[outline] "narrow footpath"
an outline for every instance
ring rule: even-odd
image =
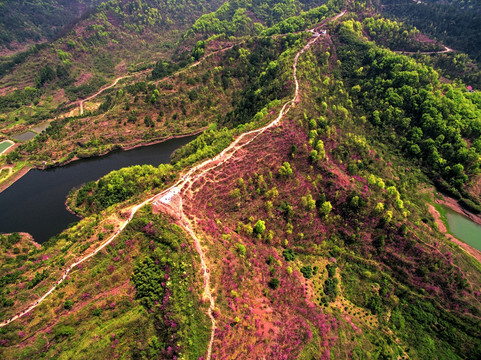
[[[284,104],[277,117],[273,121],[261,128],[241,134],[233,143],[216,156],[195,166],[182,176],[180,180],[169,188],[133,207],[130,211],[130,215],[115,233],[100,246],[90,253],[68,267],[61,278],[40,298],[20,313],[0,323],[1,328],[18,319],[31,311],[41,304],[67,277],[73,269],[95,255],[113,241],[130,222],[138,210],[149,203],[156,204],[161,203],[165,205],[176,204],[176,211],[180,216],[179,225],[194,239],[194,246],[200,258],[204,289],[202,298],[209,302],[208,315],[211,321],[211,333],[206,360],[211,360],[216,323],[213,313],[215,306],[215,300],[211,293],[210,280],[210,272],[207,265],[205,254],[200,241],[193,228],[191,221],[183,211],[182,202],[182,194],[192,187],[195,182],[214,169],[233,157],[238,151],[246,146],[267,130],[278,125],[291,108],[300,100],[299,83],[297,75],[297,67],[300,56],[322,37],[316,35],[295,55],[293,66],[293,76],[295,84],[294,96]],[[83,109],[83,102],[95,97],[103,91],[116,85],[119,80],[134,75],[128,75],[118,79],[108,87],[102,89],[90,97],[81,101],[81,112]],[[345,14],[346,10],[330,19],[331,23]],[[172,201],[172,200],[180,197],[180,201]],[[314,34],[314,28],[308,31]]]

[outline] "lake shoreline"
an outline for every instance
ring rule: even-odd
[[[176,135],[172,135],[165,138],[149,141],[151,142],[140,142],[136,144],[119,145],[115,145],[114,148],[105,151],[101,153],[85,157],[78,157],[76,156],[64,162],[51,164],[52,165],[33,167],[40,170],[44,170],[61,167],[68,165],[76,161],[80,160],[84,160],[93,158],[105,156],[114,151],[129,151],[137,148],[146,147],[162,143],[170,140],[183,138],[198,135],[205,131],[207,127],[198,130],[191,133]]]
[[[440,213],[433,205],[428,203],[428,208],[430,213],[433,217],[439,231],[444,234],[446,238],[459,246],[463,250],[481,263],[481,252],[472,246],[460,240],[450,233],[449,233]],[[446,201],[446,197],[441,201],[439,198],[434,201],[438,204],[443,205],[452,210],[462,215],[465,215],[464,209],[462,209],[455,199],[449,198]],[[476,217],[473,213],[472,216]]]
[[[138,148],[151,146],[171,140],[184,138],[186,137],[199,135],[207,129],[207,127],[191,133],[185,134],[176,135],[172,135],[166,138],[159,139],[148,142],[142,142],[135,144],[120,146],[92,156],[79,158],[80,157],[75,157],[67,161],[46,166],[34,166],[28,165],[23,168],[10,177],[4,182],[0,185],[0,194],[8,188],[25,175],[32,169],[44,170],[63,167],[68,165],[76,161],[105,156],[112,152],[117,150],[124,151],[129,151]],[[71,212],[77,216],[79,215],[73,212]]]
[[[173,152],[194,140],[195,136],[178,136],[170,136],[170,141],[165,139],[124,147],[130,151],[116,151],[101,157],[94,157],[80,161],[76,161],[69,165],[43,170],[35,169],[4,191],[0,197],[0,207],[2,211],[0,218],[0,228],[2,233],[17,232],[28,232],[34,237],[35,241],[41,244],[58,234],[73,223],[77,223],[81,218],[65,205],[66,199],[73,188],[78,188],[91,181],[96,181],[112,171],[137,165],[148,165],[156,167],[162,164],[170,164]],[[27,164],[22,163],[17,166],[16,170],[22,166]]]
[[[448,208],[459,214],[467,217],[472,221],[478,224],[479,225],[481,225],[481,215],[477,215],[462,207],[456,199],[447,196],[443,194],[443,198],[435,198],[435,202],[440,205],[446,206]]]
[[[67,211],[76,216],[81,220],[85,218],[84,216],[76,212],[72,209],[70,208],[69,203],[69,197],[68,195],[65,201],[65,204],[64,204]]]
[[[21,169],[11,176],[6,179],[1,185],[0,183],[0,194],[8,188],[25,175],[32,169],[35,167],[28,165],[27,165]]]

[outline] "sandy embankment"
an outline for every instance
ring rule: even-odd
[[[429,211],[434,218],[436,224],[437,224],[439,231],[445,234],[446,238],[452,241],[462,248],[466,252],[476,259],[481,263],[481,252],[456,238],[452,235],[448,233],[445,225],[441,218],[441,215],[432,204],[428,204]],[[461,211],[459,211],[450,206],[446,204],[446,200],[441,203],[462,214],[465,214],[464,210],[457,203],[454,199],[447,198],[457,205]],[[473,217],[478,218],[476,215],[471,214]]]
[[[8,178],[6,181],[1,184],[0,185],[0,193],[7,189],[10,186],[26,174],[28,173],[28,171],[33,167],[31,167],[27,165]]]
[[[441,199],[436,199],[436,203],[443,205],[458,213],[463,215],[467,217],[472,221],[480,225],[481,225],[481,217],[480,215],[476,215],[463,208],[458,202],[458,201],[453,198],[451,198],[447,196],[443,196],[443,198]]]

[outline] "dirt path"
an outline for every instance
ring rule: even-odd
[[[448,47],[443,45],[444,46],[444,50],[437,51],[421,52],[417,52],[399,51],[394,51],[395,53],[404,54],[414,55],[416,54],[425,55],[440,54],[444,53],[453,52],[454,50]]]
[[[200,241],[193,228],[191,221],[183,211],[182,200],[182,193],[186,193],[196,181],[234,156],[238,151],[246,146],[267,130],[278,125],[283,118],[299,100],[299,82],[297,76],[297,68],[299,57],[315,43],[321,37],[315,36],[294,56],[293,75],[295,83],[295,90],[293,98],[287,101],[281,109],[278,116],[273,121],[261,128],[241,134],[233,143],[216,156],[195,166],[182,176],[180,180],[171,187],[131,208],[129,216],[112,236],[100,246],[90,253],[68,267],[62,276],[48,292],[20,313],[0,323],[0,327],[4,327],[33,310],[53,292],[66,278],[72,269],[91,258],[113,241],[130,222],[138,210],[148,203],[169,205],[175,204],[176,212],[180,217],[180,224],[194,241],[194,246],[200,258],[204,289],[203,298],[209,302],[208,315],[211,321],[211,333],[206,360],[211,359],[216,323],[213,313],[215,306],[215,301],[210,288],[210,272],[207,265],[205,254]],[[103,91],[116,85],[119,80],[133,75],[116,78],[118,79],[109,86],[100,90],[95,94],[81,102],[81,109],[83,109],[83,102],[92,99]],[[334,17],[329,21],[335,21],[346,13],[345,9],[343,12]]]
[[[18,314],[9,319],[5,320],[1,323],[0,322],[0,327],[3,327],[16,320],[28,313],[34,309],[43,301],[55,290],[57,286],[61,284],[72,270],[79,265],[89,259],[95,255],[113,241],[130,222],[133,218],[136,212],[143,206],[148,203],[152,201],[154,197],[153,197],[137,205],[132,208],[129,217],[111,237],[100,246],[90,253],[76,262],[72,264],[65,270],[63,275],[44,295],[24,310]]]
[[[299,57],[315,43],[321,37],[315,36],[297,53],[294,59],[293,70],[293,76],[295,83],[295,92],[293,98],[285,103],[281,109],[278,116],[271,122],[264,127],[241,134],[232,144],[217,155],[192,168],[171,188],[154,198],[153,205],[161,203],[168,206],[171,202],[177,209],[170,209],[169,213],[174,213],[179,214],[182,228],[193,238],[195,247],[201,260],[201,272],[204,278],[204,288],[203,297],[209,301],[210,305],[208,311],[208,315],[211,320],[211,333],[206,360],[211,359],[214,336],[216,327],[216,323],[212,313],[215,307],[215,301],[211,293],[210,286],[210,273],[207,266],[204,252],[202,248],[201,243],[194,230],[191,221],[183,211],[182,200],[182,195],[187,195],[194,183],[202,178],[208,173],[215,169],[233,157],[238,151],[246,146],[267,130],[278,125],[282,119],[299,100],[299,82],[297,76],[297,68]],[[334,17],[331,21],[337,20],[346,13],[345,9],[343,12]],[[174,201],[175,197],[181,198]]]
[[[119,81],[128,78],[144,74],[152,70],[153,69],[148,69],[133,74],[121,76],[117,78],[109,85],[101,89],[94,94],[82,100],[78,101],[80,109],[80,115],[83,115],[84,111],[84,102],[89,101],[95,98],[103,92],[117,85]],[[187,71],[192,68],[198,66],[201,62],[203,60],[218,53],[223,52],[233,47],[235,45],[232,45],[225,48],[219,50],[208,55],[204,58],[179,71],[173,75],[180,74]]]
[[[117,85],[117,83],[121,80],[146,73],[146,72],[151,71],[151,69],[147,69],[133,74],[121,76],[115,79],[113,83],[99,90],[94,94],[90,96],[85,99],[79,101],[80,111],[80,115],[83,115],[84,109],[84,102],[88,101],[93,99],[99,95],[103,92]]]

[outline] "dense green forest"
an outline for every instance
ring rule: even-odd
[[[437,72],[428,66],[417,63],[407,57],[371,46],[359,38],[361,23],[351,22],[344,22],[340,29],[342,47],[339,52],[339,57],[342,63],[343,74],[350,85],[357,107],[365,111],[371,123],[380,129],[382,136],[396,145],[407,156],[421,160],[431,176],[444,190],[448,190],[458,198],[467,197],[464,202],[469,204],[477,212],[481,212],[481,208],[470,203],[474,200],[479,204],[479,199],[469,199],[469,194],[464,191],[464,186],[472,176],[480,173],[480,159],[481,113],[479,93],[471,94],[455,85],[441,83]]]
[[[184,34],[184,39],[200,38],[205,39],[212,35],[233,36],[257,35],[261,33],[268,35],[272,35],[276,33],[285,33],[296,32],[318,23],[326,17],[329,9],[332,13],[340,10],[344,4],[344,0],[331,0],[327,2],[328,6],[318,2],[309,0],[303,1],[272,1],[268,2],[259,0],[249,1],[238,0],[225,2],[216,12],[204,15],[197,20],[189,31]]]
[[[481,61],[481,46],[479,34],[481,33],[481,7],[479,2],[475,0],[450,0],[446,1],[434,0],[424,0],[420,2],[392,0],[380,0],[381,13],[396,17],[414,25],[422,31],[435,37],[454,49],[462,51],[468,54],[477,61]]]
[[[387,19],[379,17],[366,17],[363,21],[363,27],[371,39],[380,45],[386,46],[392,50],[410,52],[421,52],[440,51],[445,49],[438,43],[423,41],[419,38],[420,34],[420,31],[412,26]]]
[[[50,40],[69,23],[85,15],[96,5],[102,2],[102,0],[53,0],[31,1],[3,0],[0,4],[0,48],[10,48],[15,49],[16,45],[22,47],[22,43],[27,42],[38,42]]]
[[[76,195],[69,199],[69,207],[83,215],[87,215],[101,211],[112,205],[120,203],[130,198],[134,195],[150,190],[158,190],[163,185],[171,181],[173,177],[172,167],[168,165],[160,165],[157,169],[149,165],[143,165],[126,168],[112,172],[102,178],[97,182],[92,181],[81,187],[76,193],[74,188],[71,195]]]
[[[214,1],[108,0],[74,26],[65,28],[56,41],[13,56],[0,63],[5,93],[0,98],[1,121],[8,135],[13,127],[25,129],[43,119],[53,119],[48,129],[1,158],[6,168],[22,162],[47,167],[105,153],[122,145],[145,144],[175,135],[201,132],[193,141],[173,153],[170,164],[134,166],[118,170],[71,190],[66,205],[83,218],[39,247],[24,233],[0,235],[0,322],[19,313],[55,285],[55,289],[32,311],[0,329],[0,357],[7,359],[57,358],[88,359],[343,359],[476,359],[481,357],[481,266],[473,249],[454,241],[443,223],[441,200],[461,203],[475,220],[481,211],[481,94],[466,85],[480,83],[474,48],[468,54],[446,50],[445,34],[423,34],[429,30],[401,16],[385,18],[388,2],[380,15],[370,1],[250,0]],[[436,9],[455,5],[475,18],[477,5],[471,2],[425,0],[412,6]],[[78,102],[125,73],[130,75],[84,104],[84,114],[78,113]],[[62,97],[53,107],[43,109],[49,98]],[[432,25],[448,18],[434,14]]]

